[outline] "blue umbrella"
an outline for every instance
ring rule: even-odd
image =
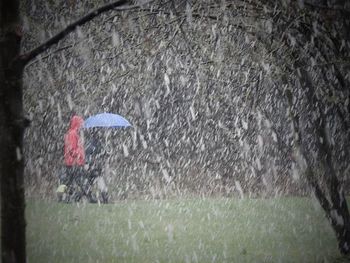
[[[117,128],[118,127],[128,127],[132,125],[123,117],[117,114],[107,113],[102,113],[92,116],[91,116],[84,121],[84,128],[103,127]]]

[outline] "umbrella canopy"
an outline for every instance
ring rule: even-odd
[[[92,116],[91,116],[84,121],[84,128],[103,127],[117,128],[120,127],[128,127],[132,125],[123,117],[117,114],[107,113],[102,113]]]

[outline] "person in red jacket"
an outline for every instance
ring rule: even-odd
[[[75,115],[71,118],[70,125],[68,132],[65,134],[64,139],[64,155],[65,165],[68,167],[79,166],[83,166],[85,163],[85,154],[83,144],[83,142],[80,136],[80,130],[83,125],[84,122],[82,118],[76,115]]]
[[[74,115],[70,121],[70,126],[67,132],[64,137],[64,163],[66,167],[66,174],[68,178],[68,186],[72,184],[75,181],[79,185],[82,178],[84,172],[85,156],[84,145],[82,137],[80,135],[80,129],[82,128],[84,121],[80,116]]]

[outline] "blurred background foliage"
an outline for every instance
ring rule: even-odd
[[[27,66],[24,79],[24,93],[25,109],[32,121],[30,128],[26,130],[25,147],[26,160],[25,175],[28,195],[53,196],[59,174],[63,167],[63,136],[68,127],[70,117],[75,113],[86,117],[102,112],[111,112],[123,115],[132,123],[133,128],[105,130],[106,162],[104,173],[113,199],[136,198],[163,198],[175,196],[206,195],[264,197],[295,194],[304,195],[309,191],[295,164],[292,124],[289,115],[291,110],[298,113],[304,141],[315,170],[318,171],[318,152],[312,120],[320,113],[312,108],[306,98],[307,91],[299,84],[300,70],[309,71],[315,89],[313,102],[321,109],[327,121],[328,140],[332,146],[332,158],[338,176],[348,191],[347,181],[349,174],[349,81],[349,30],[345,26],[349,19],[338,15],[343,11],[317,9],[314,5],[284,1],[167,1],[159,0],[138,8],[127,7],[122,11],[110,11],[86,24]],[[22,9],[25,34],[22,50],[29,50],[102,3],[98,1],[36,1],[23,1]],[[285,90],[291,90],[292,107],[287,103]]]

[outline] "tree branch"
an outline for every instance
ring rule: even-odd
[[[68,44],[70,45],[67,45],[63,47],[61,47],[46,55],[42,57],[40,57],[36,60],[32,61],[29,65],[26,66],[29,67],[34,64],[51,56],[56,53],[61,52],[59,51],[65,50],[74,46],[73,44]]]
[[[129,0],[119,0],[112,3],[100,7],[81,18],[69,25],[67,27],[45,42],[32,50],[26,53],[19,56],[17,60],[21,62],[24,67],[27,63],[40,54],[45,51],[53,45],[58,43],[62,39],[77,28],[79,26],[83,25],[102,13],[103,13],[112,9],[126,4]]]

